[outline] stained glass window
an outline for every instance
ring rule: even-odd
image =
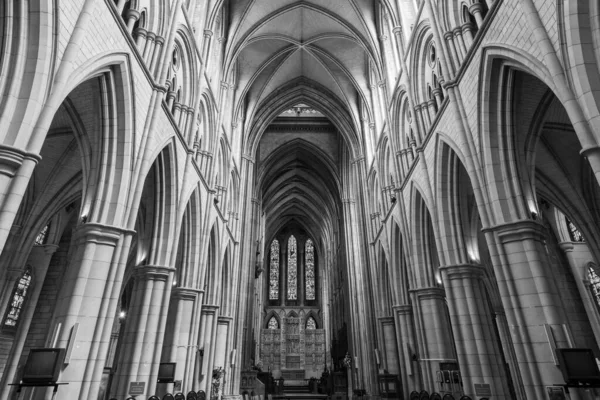
[[[268,329],[270,329],[274,330],[279,329],[279,323],[277,319],[273,316],[272,316],[269,321],[268,324]]]
[[[571,241],[576,242],[584,242],[584,239],[582,234],[581,233],[573,223],[566,217],[565,216],[566,223],[568,228]]]
[[[317,329],[317,327],[315,319],[312,316],[308,318],[306,324],[306,330],[313,330]]]
[[[297,300],[297,246],[295,236],[291,235],[288,241],[288,260],[287,293],[287,300]]]
[[[269,296],[269,300],[275,300],[279,299],[279,243],[276,238],[271,244],[270,255],[270,260],[269,279],[270,283]]]
[[[46,244],[48,231],[49,231],[49,223],[44,226],[44,227],[36,237],[34,245],[42,245]]]
[[[315,276],[314,253],[314,248],[312,240],[308,239],[305,245],[305,268],[306,300],[315,300],[316,296],[315,289]]]
[[[13,328],[17,326],[20,314],[26,297],[27,291],[31,283],[31,273],[28,269],[22,276],[19,280],[13,294],[11,303],[6,317],[4,322],[4,326]]]
[[[592,267],[588,267],[588,275],[590,284],[590,288],[597,306],[600,308],[600,278]]]

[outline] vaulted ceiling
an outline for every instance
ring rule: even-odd
[[[230,14],[231,18],[226,58],[227,69],[237,75],[237,97],[235,103],[237,110],[246,106],[246,121],[252,125],[253,117],[279,91],[291,82],[308,85],[318,89],[332,103],[340,104],[349,117],[352,130],[360,132],[360,98],[369,99],[369,65],[380,66],[377,33],[375,26],[375,2],[370,0],[320,1],[262,0],[231,1]],[[326,114],[332,114],[332,110],[322,110]]]
[[[274,235],[287,224],[298,223],[317,241],[330,242],[334,247],[340,231],[341,209],[341,153],[347,152],[356,156],[363,153],[361,142],[363,111],[372,112],[368,109],[371,82],[378,82],[382,75],[375,14],[377,2],[370,0],[347,0],[341,1],[241,0],[230,2],[230,22],[225,64],[230,77],[236,76],[235,115],[245,115],[248,149],[256,149],[258,164],[258,187],[267,221],[267,235]],[[298,103],[321,112],[308,119],[284,113]]]

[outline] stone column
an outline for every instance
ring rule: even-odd
[[[0,253],[1,253],[8,237],[19,207],[31,176],[36,165],[40,159],[40,157],[17,148],[0,144]]]
[[[140,16],[140,12],[138,10],[130,9],[129,9],[126,14],[127,22],[126,20],[127,25],[127,29],[130,34],[134,33],[133,32],[134,24],[138,21]]]
[[[423,381],[424,387],[436,387],[436,381],[437,373],[440,369],[440,363],[451,362],[457,362],[454,347],[452,330],[445,302],[445,294],[444,289],[437,287],[426,287],[412,290],[411,290],[418,305],[416,318],[420,321],[417,325],[420,337],[419,340],[419,351],[418,358],[423,376]]]
[[[216,345],[217,315],[219,307],[215,305],[203,305],[202,307],[200,328],[201,330],[199,341],[200,348],[203,349],[203,356],[201,361],[200,370],[201,380],[199,388],[205,391],[208,397],[210,394],[212,379],[212,373],[214,356],[214,352]]]
[[[397,338],[394,317],[390,316],[391,317],[383,317],[379,318],[382,328],[384,342],[383,345],[383,349],[379,349],[380,369],[384,368],[391,374],[398,375],[400,371],[399,364],[399,351],[396,336]]]
[[[501,251],[499,263],[494,267],[514,347],[526,397],[540,399],[546,397],[545,386],[564,381],[561,374],[555,363],[552,346],[549,341],[554,341],[556,347],[568,347],[569,343],[565,333],[568,321],[564,313],[552,273],[545,246],[544,227],[534,220],[521,220],[483,230],[489,236],[493,234],[492,240],[498,241],[498,246]]]
[[[58,295],[54,317],[48,332],[48,337],[57,332],[56,347],[65,348],[73,344],[68,365],[61,374],[61,380],[70,384],[60,388],[61,397],[71,399],[84,399],[97,396],[107,356],[113,322],[117,309],[125,263],[133,233],[116,227],[93,223],[79,225],[73,234],[72,255],[64,275],[62,287]]]
[[[221,379],[219,391],[219,399],[225,393],[226,383],[231,378],[230,361],[230,340],[229,336],[231,321],[231,317],[224,317],[220,316],[217,320],[217,323],[215,348],[213,368],[221,367],[225,370],[225,374]]]
[[[404,398],[408,399],[411,391],[418,390],[422,387],[422,383],[419,372],[419,367],[415,357],[417,354],[416,339],[414,335],[414,323],[412,306],[409,304],[393,305],[394,316],[396,327],[397,341],[402,363],[399,374],[402,383]]]
[[[482,15],[483,8],[481,3],[477,0],[475,0],[469,7],[469,12],[475,17],[476,23],[478,28],[481,28],[483,24],[483,13]]]
[[[173,276],[174,268],[165,266],[142,265],[135,268],[134,273],[134,285],[132,297],[124,329],[123,351],[120,355],[115,376],[116,397],[126,398],[130,382],[146,382],[146,390],[145,395],[150,396],[156,392],[156,381],[161,354]]]
[[[461,60],[465,59],[468,52],[468,50],[465,44],[462,34],[462,30],[459,26],[453,30],[455,44],[456,48],[460,55]]]
[[[148,64],[151,73],[155,75],[158,73],[159,63],[161,53],[164,45],[165,39],[160,36],[156,36],[154,41],[154,45],[151,54],[149,51],[150,59]],[[155,76],[155,78],[159,79],[161,77]]]
[[[458,55],[457,50],[455,46],[454,39],[453,31],[449,31],[444,34],[444,38],[446,41],[448,49],[449,47],[450,53],[449,60],[453,67],[453,72],[458,70],[460,67],[461,61]]]
[[[281,238],[279,247],[280,251],[279,267],[280,273],[280,294],[279,298],[280,306],[285,306],[286,299],[287,295],[287,256],[286,258],[287,250],[287,241],[283,241],[283,238]]]
[[[442,93],[442,89],[438,87],[432,90],[435,100],[437,104],[438,109],[440,108],[443,102]]]
[[[177,362],[175,380],[182,380],[182,385],[183,391],[196,390],[195,380],[193,379],[195,362],[198,351],[197,341],[198,337],[199,313],[198,313],[202,299],[203,291],[191,288],[178,287],[173,289],[172,302],[170,309],[175,314],[172,319],[174,325],[167,327],[173,330],[171,334],[166,336],[171,338],[170,343],[165,344],[164,350],[162,358],[162,362]]]
[[[297,244],[298,259],[297,260],[297,268],[298,280],[297,278],[298,286],[298,299],[300,306],[305,306],[305,248],[306,238],[301,238],[303,239],[298,239]]]
[[[152,61],[152,56],[154,52],[156,35],[152,32],[148,32],[146,35],[146,44],[143,49],[143,58],[145,61],[147,66],[151,66],[150,65]]]
[[[146,46],[147,39],[147,35],[148,33],[146,29],[140,27],[136,29],[134,33],[136,37],[136,45],[140,54],[143,54]]]
[[[462,25],[463,38],[464,36],[466,44],[469,47],[471,47],[474,41],[474,37],[473,33],[475,30],[473,24],[470,22],[468,22]]]
[[[425,123],[425,120],[422,111],[422,105],[418,104],[419,105],[415,105],[414,109],[415,119],[419,128],[420,129],[417,129],[415,133],[423,132],[423,135],[426,135],[428,131],[428,127]],[[419,142],[421,143],[423,142],[423,138],[419,137]]]
[[[474,384],[479,383],[490,384],[493,399],[511,399],[501,351],[495,332],[483,281],[484,271],[482,266],[466,264],[461,265],[440,267],[447,294],[447,298],[452,324],[455,330],[455,342],[465,394],[474,398],[475,394]]]

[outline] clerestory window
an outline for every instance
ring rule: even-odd
[[[18,281],[13,292],[6,316],[2,327],[8,330],[16,330],[26,298],[31,283],[32,277],[31,270],[27,269]]]

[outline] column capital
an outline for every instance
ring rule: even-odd
[[[128,9],[126,13],[127,19],[134,19],[135,21],[139,20],[141,14],[138,10],[132,9]]]
[[[392,308],[396,313],[397,314],[412,314],[413,309],[411,304],[401,304],[397,305],[393,305]]]
[[[22,164],[25,159],[33,160],[37,164],[41,158],[39,155],[32,154],[11,146],[1,145],[0,143],[0,173],[7,176],[11,178],[15,175],[16,172]]]
[[[475,26],[471,21],[464,23],[461,28],[463,32],[472,32],[475,30]]]
[[[445,291],[443,288],[439,287],[422,287],[424,288],[412,289],[411,288],[410,292],[416,293],[419,298],[427,299],[432,298],[438,298],[443,299],[445,296]]]
[[[483,276],[485,271],[484,267],[480,265],[474,264],[460,264],[458,265],[454,265],[440,266],[439,270],[446,273],[446,275],[450,280],[454,279],[469,278],[479,278]]]
[[[46,244],[40,246],[47,255],[51,255],[55,253],[59,248],[59,246],[55,244]]]
[[[176,287],[172,289],[172,294],[174,298],[176,298],[184,300],[194,300],[200,295],[204,293],[204,290],[197,289],[184,287]]]
[[[163,266],[153,265],[141,265],[134,268],[134,276],[149,280],[165,281],[169,279],[170,274],[176,270],[174,267]]]
[[[137,27],[134,33],[139,36],[142,37],[146,38],[148,33],[149,32],[145,29],[140,27]]]
[[[393,31],[393,33],[397,35],[401,35],[403,31],[403,29],[401,25],[397,25],[399,26],[395,26],[392,31]]]
[[[205,38],[209,38],[213,36],[213,32],[210,30],[204,30],[204,36]]]
[[[444,39],[449,40],[451,40],[453,36],[454,35],[452,31],[448,31],[443,34],[444,38]]]
[[[474,0],[476,1],[468,7],[469,12],[473,14],[474,15],[478,13],[482,13],[483,8],[481,3],[478,0]]]
[[[229,316],[219,316],[217,320],[219,324],[229,324],[233,321],[233,317]]]
[[[122,234],[135,233],[134,231],[128,230],[118,227],[97,223],[88,222],[90,223],[81,223],[75,230],[75,234],[79,243],[88,242],[93,242],[104,245],[115,246],[120,238]]]
[[[213,305],[203,304],[201,308],[201,314],[206,315],[215,315],[217,311],[218,311],[220,307],[217,305]]]
[[[488,228],[482,230],[484,233],[488,231],[496,232],[502,243],[507,243],[516,241],[520,241],[528,239],[543,240],[545,236],[544,233],[544,228],[539,222],[532,220],[521,220],[498,225]]]
[[[156,44],[160,44],[160,45],[164,44],[165,40],[164,37],[160,36],[157,35],[155,39]]]
[[[382,323],[387,325],[392,324],[394,324],[394,320],[393,316],[386,316],[382,317],[378,317],[378,320],[382,322]]]

